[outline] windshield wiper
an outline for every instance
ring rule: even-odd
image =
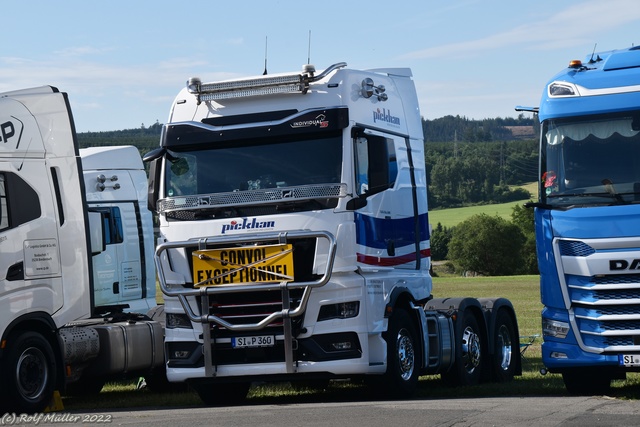
[[[586,192],[582,193],[563,193],[551,194],[546,196],[548,199],[551,198],[577,197],[603,197],[610,198],[613,196],[609,193],[603,192],[594,193],[596,192]]]
[[[604,185],[606,192],[616,199],[619,203],[626,203],[625,201],[620,194],[615,190],[612,179],[606,178],[602,180],[602,184]]]
[[[231,218],[239,216],[236,208],[228,206],[223,207],[209,207],[211,208],[204,207],[196,209],[190,210],[189,211],[193,212],[193,219],[212,218]]]
[[[337,199],[317,198],[313,199],[291,200],[290,201],[282,202],[277,203],[276,210],[280,212],[295,212],[303,210],[320,210],[330,208],[334,208],[337,203]]]
[[[633,192],[627,193],[616,193],[612,194],[607,192],[601,192],[597,193],[591,192],[584,193],[574,193],[552,194],[547,196],[547,199],[560,198],[569,198],[573,197],[580,198],[597,197],[601,198],[614,199],[614,202],[608,205],[623,205],[630,204],[633,202],[626,200],[621,196],[630,195],[634,195],[638,194]],[[562,207],[553,204],[552,208],[565,208],[570,205],[566,205]],[[575,206],[575,204],[571,204],[571,206]]]
[[[538,202],[528,202],[524,204],[525,209],[526,208],[532,208],[553,209],[562,209],[562,207],[554,206],[556,205],[551,205],[546,203]]]

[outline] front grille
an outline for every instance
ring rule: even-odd
[[[284,345],[282,339],[284,332],[283,320],[279,318],[261,329],[250,331],[233,331],[213,322],[209,324],[211,335],[213,363],[217,365],[262,362],[284,362]],[[284,307],[283,300],[284,294],[279,290],[272,290],[245,292],[241,290],[242,285],[238,285],[240,291],[232,291],[212,294],[208,296],[209,302],[209,314],[233,325],[254,325],[259,323],[274,312],[281,312]],[[313,274],[316,246],[316,238],[288,239],[293,248],[294,282],[303,282],[317,280],[317,275]],[[231,338],[257,335],[271,335],[279,338],[274,347],[237,349],[232,348]],[[288,290],[288,303],[290,312],[300,306],[304,289],[293,289]],[[298,335],[303,322],[304,315],[291,318],[292,331],[294,337]],[[227,244],[220,245],[208,245],[206,249],[217,249],[230,246]],[[191,253],[198,248],[187,248],[188,260],[192,259]],[[201,302],[202,297],[196,297],[199,307],[203,306]],[[261,244],[273,244],[278,243],[266,241]]]
[[[572,306],[581,339],[585,346],[599,349],[604,352],[640,351],[640,274],[604,274],[591,277],[567,275],[565,277]],[[561,252],[566,256],[580,257],[589,252],[586,248],[593,250],[591,246],[578,241],[560,241]],[[570,242],[570,244],[563,248],[562,242]],[[568,256],[570,249],[573,254]]]
[[[607,285],[612,284],[634,284],[640,282],[640,275],[636,274],[624,274],[620,275],[595,276],[592,280],[593,284],[603,284]]]
[[[617,290],[598,291],[594,292],[594,299],[600,301],[617,300],[636,299],[640,298],[640,289],[621,289]]]
[[[257,292],[247,292],[225,293],[209,296],[209,314],[220,318],[233,325],[242,325],[258,323],[272,313],[283,310],[282,294],[278,291],[259,291]],[[242,332],[231,331],[212,322],[210,325],[213,338],[225,338],[256,335],[283,335],[283,323],[279,318],[260,331]],[[289,303],[291,311],[300,306],[303,290],[299,289],[289,290]],[[301,324],[301,317],[292,318],[293,330]],[[197,297],[199,305],[202,297]]]
[[[585,243],[580,241],[568,240],[561,240],[558,242],[559,246],[561,255],[565,256],[569,256],[584,257],[595,253],[595,250],[590,246]]]

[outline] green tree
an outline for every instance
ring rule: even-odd
[[[526,208],[522,205],[517,205],[512,208],[511,218],[512,222],[519,228],[525,238],[525,241],[522,248],[522,253],[524,273],[529,274],[538,274],[538,266],[536,250],[536,245],[534,219],[534,212],[532,208]]]
[[[491,216],[484,214],[475,215],[460,223],[454,228],[449,246],[448,258],[455,261],[464,271],[472,271],[484,275],[511,275],[523,273],[522,262],[522,248],[525,238],[518,226],[511,222],[497,216]]]
[[[438,261],[445,260],[447,256],[448,248],[449,243],[452,235],[452,228],[443,227],[441,223],[438,223],[436,227],[432,231],[430,240],[431,246],[431,256],[432,260]]]

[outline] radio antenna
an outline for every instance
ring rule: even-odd
[[[265,66],[264,70],[263,75],[267,75],[267,54],[268,38],[269,37],[265,36],[265,58],[264,60]]]
[[[596,50],[597,44],[598,43],[595,43],[592,53],[589,63],[591,63],[595,62],[593,58]]]
[[[307,64],[310,64],[310,57],[311,39],[311,30],[309,30],[308,41],[308,59]]]

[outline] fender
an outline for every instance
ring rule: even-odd
[[[511,317],[514,327],[514,331],[516,336],[520,337],[518,324],[516,320],[515,310],[512,304],[508,299],[502,298],[479,298],[478,300],[483,308],[483,312],[489,331],[493,331],[495,327],[496,319],[498,313],[503,310]],[[489,334],[488,337],[489,351],[492,356],[494,352],[495,334]],[[517,355],[513,355],[516,357],[516,372],[519,376],[522,372],[521,358]]]
[[[408,309],[411,308],[409,303],[415,303],[415,301],[412,294],[408,288],[403,286],[398,286],[394,288],[389,297],[389,302],[385,305],[384,318],[389,318],[393,312],[394,308],[398,306],[402,306]]]
[[[451,298],[435,298],[431,300],[425,305],[425,309],[434,310],[451,313],[451,315],[470,309],[479,315],[482,312],[483,308],[479,300],[475,298],[467,297],[453,297]],[[477,319],[480,323],[480,326],[486,328],[486,320],[483,315]]]
[[[459,338],[462,334],[462,326],[460,322],[456,322],[458,318],[457,314],[470,310],[476,317],[479,326],[485,337],[488,337],[489,333],[486,316],[483,312],[483,307],[478,299],[470,297],[455,297],[451,298],[436,298],[430,301],[425,305],[425,309],[430,310],[434,310],[442,312],[452,316],[454,325],[455,336]]]
[[[42,332],[46,331],[53,335],[57,329],[55,323],[49,314],[42,312],[35,312],[31,313],[25,314],[15,319],[4,329],[0,342],[5,341],[14,329],[25,329],[36,330]],[[4,346],[0,345],[0,356],[1,358]],[[29,328],[20,327],[25,324],[30,324]]]
[[[64,368],[62,362],[62,357],[56,332],[58,328],[56,327],[55,323],[49,314],[44,312],[33,312],[21,316],[13,320],[5,329],[0,340],[0,361],[2,361],[6,349],[10,348],[13,343],[6,343],[6,341],[13,331],[24,330],[36,331],[49,341],[53,350],[56,360],[56,364],[58,368],[58,389],[64,386],[65,377],[64,376]]]

